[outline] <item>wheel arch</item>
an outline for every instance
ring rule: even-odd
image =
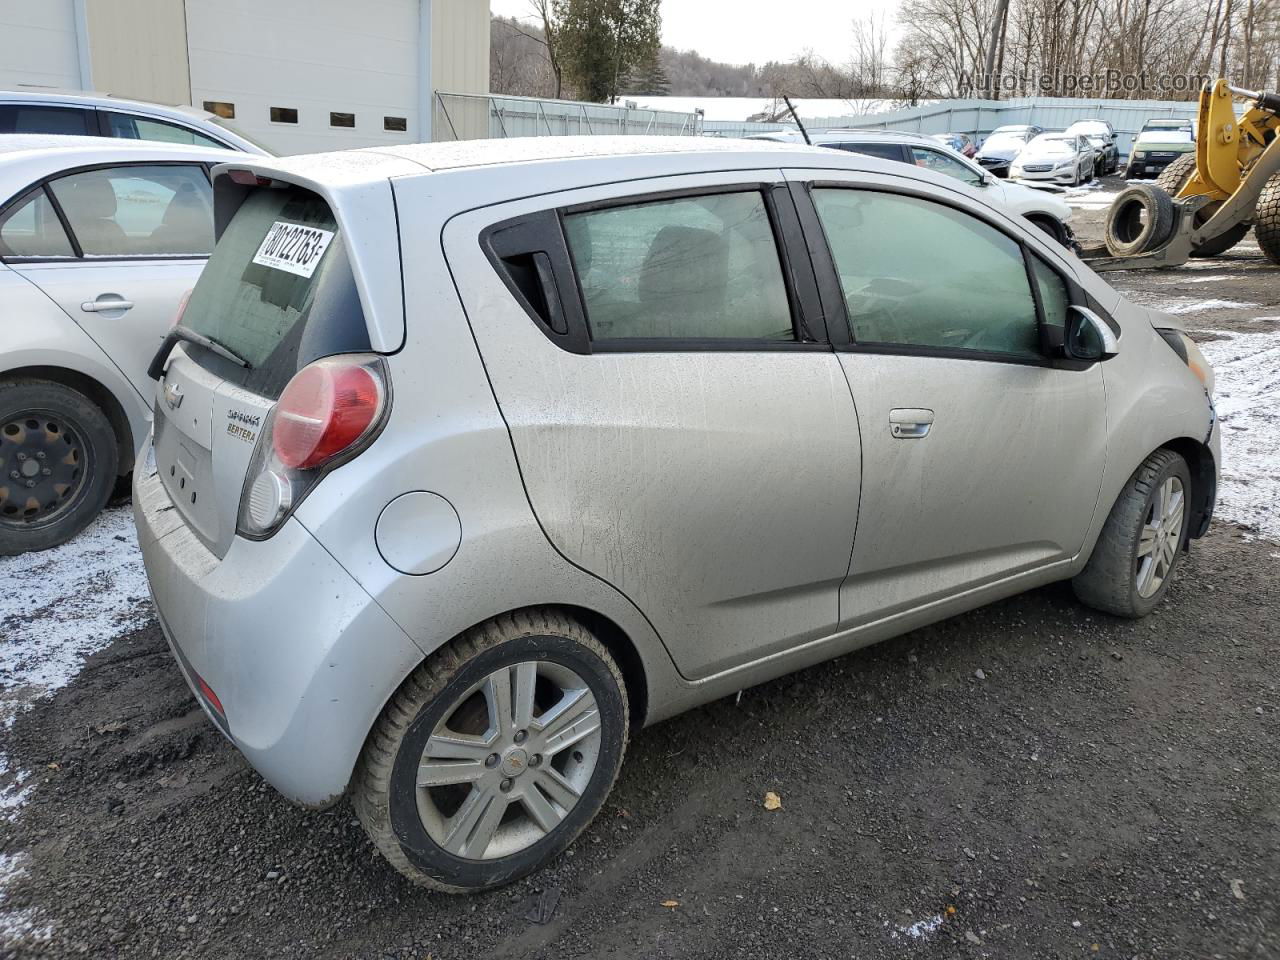
[[[1065,229],[1057,217],[1045,212],[1036,211],[1024,214],[1025,219],[1038,228],[1052,236],[1060,244],[1066,245]]]
[[[1162,444],[1160,449],[1168,449],[1180,455],[1188,465],[1192,481],[1191,509],[1188,527],[1188,539],[1197,539],[1203,536],[1207,530],[1213,513],[1213,507],[1216,497],[1217,467],[1212,450],[1203,442],[1187,437],[1179,437]]]
[[[135,454],[135,441],[133,425],[123,406],[113,391],[92,376],[70,368],[53,365],[28,365],[0,371],[0,378],[8,380],[43,380],[58,383],[82,393],[101,409],[106,416],[115,434],[118,451],[118,476],[124,476],[132,471]]]

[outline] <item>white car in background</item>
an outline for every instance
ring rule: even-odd
[[[983,189],[989,200],[1026,218],[1065,246],[1073,246],[1073,235],[1068,223],[1073,210],[1065,201],[1044,191],[999,179],[978,164],[930,136],[900,131],[866,130],[827,130],[808,134],[813,145],[866,155],[922,167]],[[799,132],[782,131],[751,137],[793,143],[805,143]]]
[[[210,166],[245,156],[228,150],[138,141],[110,141],[80,136],[0,136],[0,331],[0,557],[56,546],[82,530],[105,505],[118,479],[127,475],[150,428],[153,385],[145,371],[172,324],[183,294],[194,286],[214,243]]]
[[[1042,181],[1077,186],[1093,179],[1097,162],[1097,152],[1087,136],[1060,132],[1042,134],[1031,140],[1012,162],[1010,169],[1010,178],[1031,181]]]
[[[233,150],[245,153],[270,156],[270,151],[231,128],[215,114],[187,106],[168,106],[95,94],[52,91],[0,91],[0,134],[65,135],[156,141]]]

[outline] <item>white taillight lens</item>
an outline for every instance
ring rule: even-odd
[[[322,359],[303,368],[290,381],[266,419],[242,492],[238,532],[258,539],[271,534],[328,470],[361,451],[382,427],[388,407],[389,383],[383,361],[375,356],[353,355]]]

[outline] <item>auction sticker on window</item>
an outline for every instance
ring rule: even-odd
[[[299,224],[275,220],[253,258],[253,263],[292,273],[309,279],[333,237],[334,232]]]

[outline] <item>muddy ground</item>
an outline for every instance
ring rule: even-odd
[[[92,658],[74,682],[20,716],[5,737],[11,765],[32,771],[26,803],[0,830],[7,862],[23,865],[3,894],[11,944],[1,956],[470,958],[475,957],[1140,957],[1280,957],[1280,589],[1280,546],[1219,522],[1194,548],[1163,606],[1145,622],[1118,621],[1082,607],[1065,584],[1042,589],[742,693],[636,734],[607,808],[566,856],[532,878],[491,895],[458,898],[410,889],[377,857],[345,804],[323,814],[298,810],[270,791],[203,717],[184,685],[154,623],[121,638]],[[1254,305],[1185,314],[1191,328],[1258,331],[1258,317],[1280,314],[1280,275],[1246,246],[1211,266],[1116,277],[1116,284],[1139,299],[1212,298]],[[1076,231],[1096,237],[1101,209],[1082,209]],[[546,924],[531,919],[540,900],[555,909]],[[763,809],[765,791],[780,794],[782,810]]]

